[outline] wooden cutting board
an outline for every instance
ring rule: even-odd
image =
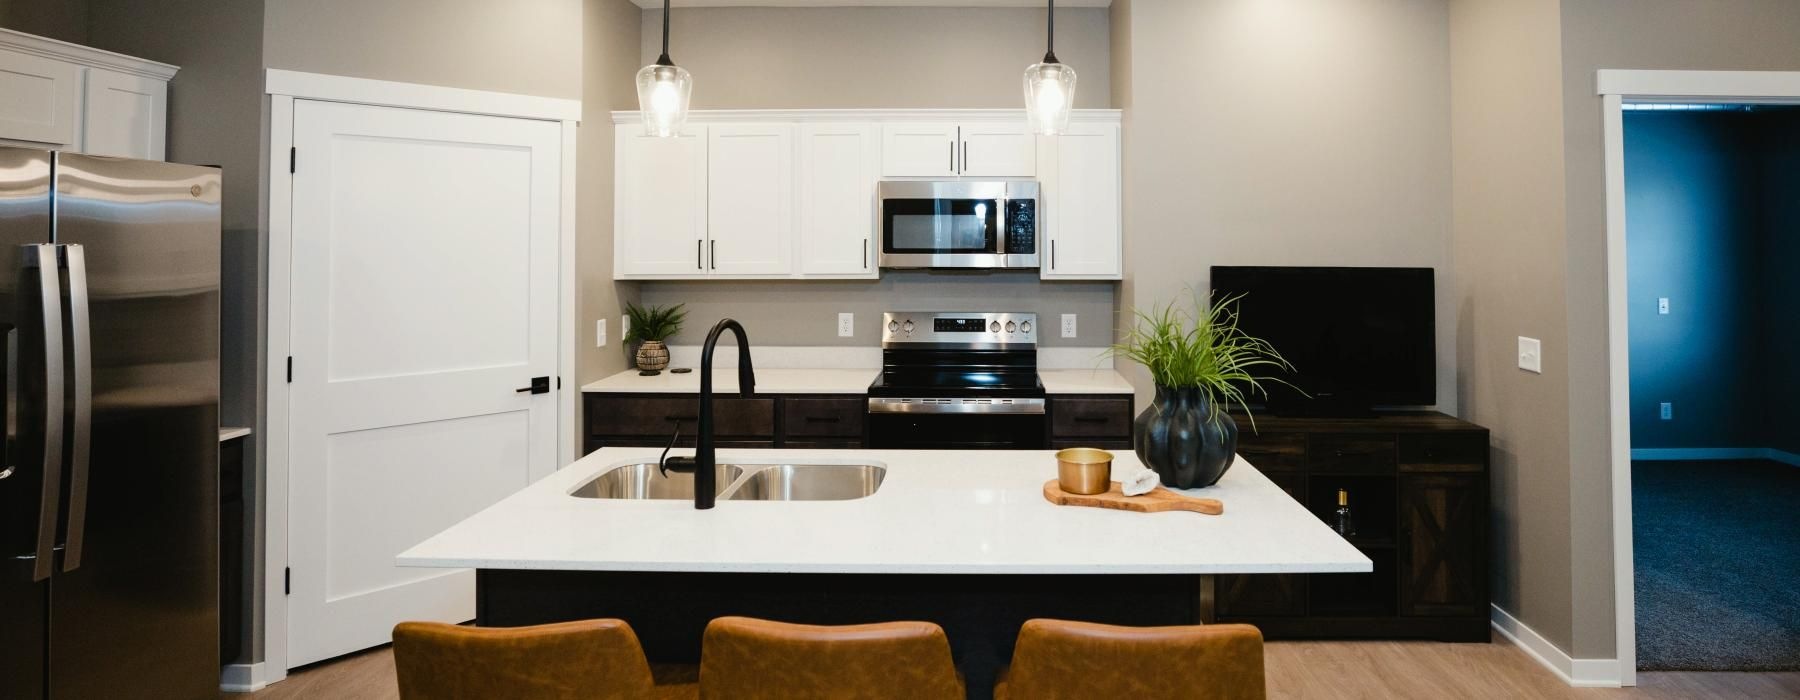
[[[1044,484],[1043,491],[1044,498],[1055,505],[1093,507],[1148,513],[1175,511],[1187,511],[1218,516],[1223,513],[1224,507],[1221,501],[1178,494],[1159,485],[1149,493],[1136,496],[1123,495],[1120,482],[1114,481],[1107,492],[1093,495],[1072,494],[1061,489],[1057,480],[1052,479]]]

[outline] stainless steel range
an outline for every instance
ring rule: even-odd
[[[883,372],[869,388],[870,445],[879,449],[1043,449],[1046,445],[1045,392],[1037,374],[1037,317],[1031,313],[891,312],[883,317]]]

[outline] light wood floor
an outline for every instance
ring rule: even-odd
[[[1582,700],[1622,698],[1664,700],[1714,698],[1775,699],[1800,697],[1800,673],[1640,673],[1638,687],[1626,689],[1577,689],[1569,687],[1508,641],[1497,638],[1493,644],[1447,644],[1424,642],[1270,642],[1266,649],[1266,668],[1270,698],[1412,698],[1436,700],[1440,698],[1497,699],[1533,698]],[[398,698],[390,649],[381,648],[300,669],[282,682],[254,694],[225,694],[227,698],[262,700],[301,698],[368,700]]]

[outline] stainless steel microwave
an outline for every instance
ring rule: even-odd
[[[884,268],[980,269],[1034,269],[1039,267],[1038,227],[1039,215],[1039,184],[1032,181],[882,181],[878,187],[879,209],[879,265]]]

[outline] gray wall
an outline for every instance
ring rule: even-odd
[[[1120,307],[1149,307],[1209,287],[1208,268],[1213,265],[1430,266],[1438,271],[1439,405],[1455,410],[1455,308],[1451,302],[1450,243],[1449,31],[1446,5],[1439,0],[1346,0],[1290,3],[1138,0],[1114,6],[1115,37],[1114,60],[1131,68],[1114,76],[1125,113],[1125,272]],[[1120,360],[1142,403],[1151,399],[1152,383],[1139,366]]]
[[[1046,44],[1044,9],[908,7],[788,8],[679,8],[672,13],[671,57],[694,75],[693,109],[877,108],[1015,108],[1023,105],[1023,69],[1042,58]],[[1078,71],[1077,108],[1108,107],[1110,88],[1107,10],[1097,8],[1057,10],[1057,58]],[[662,11],[643,11],[641,65],[655,61],[661,47]]]
[[[1458,312],[1457,355],[1460,416],[1491,429],[1491,549],[1493,602],[1566,651],[1572,643],[1566,393],[1568,369],[1561,348],[1565,347],[1561,258],[1563,215],[1559,20],[1556,0],[1454,0],[1450,3],[1452,100],[1455,303]],[[1524,372],[1516,368],[1516,335],[1544,340],[1543,375]]]
[[[693,109],[838,108],[1021,108],[1023,69],[1043,56],[1045,13],[1042,9],[974,8],[764,8],[680,8],[673,12],[671,58],[694,74]],[[691,312],[689,325],[674,342],[696,342],[717,318],[732,317],[744,321],[760,345],[870,345],[880,342],[876,328],[881,312],[892,310],[1013,310],[1078,314],[1079,338],[1042,337],[1043,344],[1096,346],[1110,344],[1116,283],[1040,282],[1034,274],[951,275],[909,271],[885,271],[879,281],[811,282],[643,282],[639,286],[644,304],[687,303]],[[1108,107],[1112,91],[1109,16],[1105,9],[1062,9],[1057,12],[1057,57],[1078,70],[1077,107]],[[660,51],[662,11],[642,12],[640,63],[652,62]],[[838,338],[834,322],[839,312],[856,313],[856,337]]]
[[[265,60],[268,67],[337,75],[564,98],[581,97],[583,9],[580,0],[300,0],[268,0],[266,7]]]
[[[1764,430],[1768,447],[1800,455],[1800,402],[1793,399],[1800,394],[1800,349],[1800,323],[1794,323],[1794,309],[1800,309],[1800,275],[1794,272],[1800,265],[1800,197],[1794,194],[1800,191],[1800,112],[1784,112],[1764,118],[1760,146],[1766,158],[1762,172],[1763,194],[1760,206],[1765,215],[1761,279],[1765,310],[1761,335],[1765,376]]]
[[[715,321],[729,316],[745,324],[755,345],[841,345],[874,346],[880,342],[880,315],[887,311],[1006,311],[1037,312],[1040,317],[1040,344],[1047,346],[1103,346],[1112,343],[1114,282],[1041,282],[1034,272],[997,272],[989,274],[936,273],[920,271],[886,271],[880,280],[852,281],[646,282],[641,287],[643,304],[686,303],[690,320],[672,342],[679,344],[699,344]],[[1056,330],[1062,313],[1077,313],[1078,338],[1063,339]],[[855,337],[843,338],[836,336],[837,313],[855,313]]]
[[[1625,143],[1630,343],[1631,442],[1633,448],[1766,447],[1762,329],[1769,310],[1762,288],[1764,229],[1760,115],[1726,112],[1631,112],[1625,116]],[[1673,403],[1672,420],[1659,419],[1659,402]],[[1671,299],[1670,314],[1659,314],[1658,298]]]
[[[88,44],[90,4],[87,0],[0,0],[0,27],[78,44]]]
[[[1569,382],[1567,387],[1573,581],[1576,620],[1573,653],[1579,658],[1605,658],[1614,654],[1612,548],[1606,315],[1604,155],[1599,97],[1595,95],[1595,71],[1604,68],[1718,70],[1800,70],[1800,4],[1787,0],[1583,0],[1562,3],[1563,114],[1566,200],[1565,253],[1557,259],[1566,271]]]
[[[620,338],[619,318],[625,302],[636,299],[636,283],[612,281],[613,252],[614,140],[609,111],[617,109],[636,109],[634,76],[638,66],[640,11],[630,0],[586,0],[583,4],[583,121],[578,133],[577,214],[577,361],[575,387],[625,369],[630,365]],[[608,318],[608,346],[595,346],[595,319]]]

